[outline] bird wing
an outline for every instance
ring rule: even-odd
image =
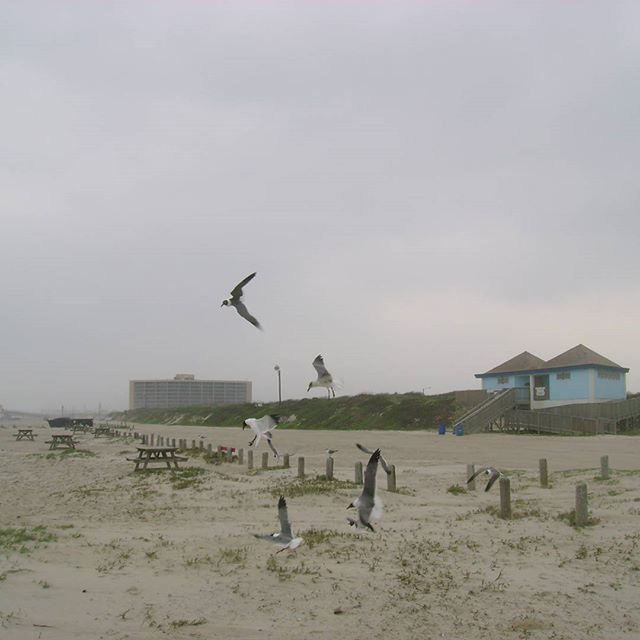
[[[244,422],[257,436],[259,432],[258,424],[258,422],[256,419],[252,418],[247,418],[249,419],[244,420]]]
[[[489,491],[491,487],[500,476],[500,472],[495,469],[491,469],[491,476],[485,488],[485,491]]]
[[[489,468],[488,467],[484,467],[477,470],[468,478],[467,483],[468,484],[473,481],[476,477],[485,472],[489,470]]]
[[[239,300],[241,297],[243,292],[242,291],[243,287],[254,278],[257,272],[255,272],[245,278],[239,283],[237,284],[231,292],[231,296],[232,300]]]
[[[278,421],[275,418],[275,414],[272,415],[268,414],[255,421],[257,430],[261,433],[264,433],[273,430],[278,425]]]
[[[286,501],[284,497],[280,496],[278,503],[278,516],[280,521],[281,531],[283,535],[292,537],[291,526],[288,517],[288,513]]]
[[[385,458],[380,454],[380,462],[386,474],[388,475],[391,473],[391,469]],[[365,453],[369,454],[373,454],[374,450],[369,449],[358,443],[356,443],[357,448],[358,448]]]
[[[314,359],[312,365],[316,369],[319,379],[325,376],[330,376],[330,375],[324,364],[323,356],[319,355]]]
[[[364,484],[362,496],[370,499],[373,504],[373,501],[375,491],[376,475],[378,463],[380,456],[380,451],[378,448],[371,456],[366,468],[364,476]]]
[[[238,301],[234,306],[239,314],[245,319],[260,330],[261,328],[259,321],[249,313],[246,307],[242,302]]]

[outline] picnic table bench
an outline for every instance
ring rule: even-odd
[[[106,435],[108,436],[112,434],[112,429],[110,426],[104,425],[99,425],[94,428],[94,437],[96,438],[101,436],[102,435]]]
[[[78,443],[73,439],[75,434],[71,433],[51,433],[51,440],[45,442],[50,445],[49,449],[51,450],[60,448],[75,449],[75,445]]]
[[[16,441],[24,439],[34,441],[34,438],[39,434],[34,434],[32,428],[18,428],[18,432],[13,434],[16,439]]]
[[[126,458],[130,461],[135,462],[135,471],[137,471],[141,464],[143,469],[146,469],[148,464],[153,463],[164,463],[169,470],[173,464],[174,468],[179,469],[178,462],[189,460],[188,458],[176,455],[177,447],[148,445],[141,445],[136,447],[138,451],[138,456],[134,458]]]

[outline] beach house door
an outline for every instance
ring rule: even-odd
[[[549,375],[548,374],[544,375],[534,375],[534,389],[533,400],[538,401],[549,400]]]

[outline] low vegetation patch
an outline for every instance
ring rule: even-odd
[[[202,625],[207,623],[207,619],[203,617],[198,618],[189,620],[185,619],[181,619],[169,622],[169,626],[173,629],[180,628],[186,626],[197,626]]]
[[[0,549],[6,552],[15,551],[22,553],[27,553],[41,544],[45,544],[57,540],[57,536],[53,533],[48,531],[45,526],[39,525],[34,527],[12,528],[0,528]]]
[[[324,475],[313,476],[302,479],[289,480],[279,482],[267,489],[272,496],[277,497],[281,495],[288,497],[297,497],[311,494],[324,495],[335,493],[341,490],[352,490],[360,487],[354,482],[345,480],[329,479]]]
[[[248,556],[248,547],[239,547],[237,548],[227,548],[221,549],[218,556],[219,560],[218,561],[219,563],[223,562],[227,564],[238,564],[244,567]]]
[[[266,562],[266,568],[267,570],[276,574],[280,581],[284,581],[290,579],[296,575],[319,575],[319,572],[308,568],[303,561],[298,565],[290,567],[286,565],[286,558],[281,564],[275,555],[271,555]]]
[[[45,455],[45,459],[59,459],[65,457],[94,457],[98,454],[90,450],[84,449],[69,449],[54,450]]]
[[[566,512],[558,514],[557,519],[568,523],[571,527],[577,528],[576,519],[576,513],[574,508],[573,510]],[[600,523],[600,520],[601,519],[589,516],[586,522],[583,526],[592,526],[596,525]]]
[[[187,467],[171,471],[170,481],[174,490],[178,490],[195,487],[201,484],[204,480],[204,476],[208,473],[207,470],[200,467]]]
[[[454,495],[465,494],[467,493],[467,490],[458,484],[455,484],[448,487],[447,492],[448,492]]]
[[[337,538],[348,538],[352,539],[356,537],[352,534],[339,532],[335,530],[319,529],[312,528],[298,533],[298,535],[304,539],[304,544],[310,548],[313,548],[331,541]]]

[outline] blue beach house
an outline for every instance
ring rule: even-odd
[[[569,404],[601,402],[626,398],[626,374],[630,369],[621,366],[583,345],[580,344],[551,359],[546,361],[526,351],[484,373],[475,374],[482,382],[482,388],[489,392],[512,388],[516,389],[518,405],[527,405],[532,409],[543,409]]]

